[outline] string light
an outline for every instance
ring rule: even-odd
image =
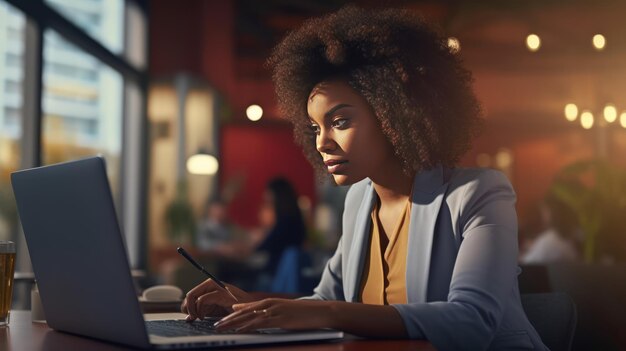
[[[578,108],[575,104],[571,103],[570,103],[566,105],[564,110],[566,119],[571,122],[575,121],[578,115]]]
[[[603,114],[605,119],[608,123],[612,123],[616,120],[618,115],[617,112],[616,106],[612,104],[608,104],[604,107]]]
[[[596,34],[595,36],[594,34],[592,41],[593,45],[596,50],[601,51],[605,48],[606,45],[606,41],[605,37],[601,34]]]
[[[594,118],[593,114],[590,111],[586,110],[581,113],[580,123],[584,129],[589,129],[593,127],[594,122]]]
[[[538,51],[541,45],[541,40],[539,36],[535,34],[531,34],[527,36],[526,40],[526,44],[528,48],[531,52],[535,52]]]

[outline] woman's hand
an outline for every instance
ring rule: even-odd
[[[234,312],[216,323],[216,327],[218,331],[223,331],[235,329],[240,332],[247,332],[264,328],[279,328],[295,330],[325,328],[332,327],[332,319],[331,306],[328,301],[296,300],[270,298],[248,303],[240,303],[232,305]]]
[[[188,292],[185,297],[181,306],[181,311],[188,314],[187,321],[192,321],[196,319],[202,319],[208,316],[223,316],[233,311],[231,306],[236,303],[253,301],[252,297],[247,293],[240,289],[230,284],[225,284],[227,288],[237,299],[237,301],[226,291],[218,285],[212,279],[208,279],[203,282]]]

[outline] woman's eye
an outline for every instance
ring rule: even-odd
[[[320,133],[320,129],[318,125],[310,125],[310,128],[311,132],[312,132],[317,135]]]
[[[337,119],[332,122],[332,127],[335,128],[342,129],[347,127],[348,125],[348,120],[346,119]]]

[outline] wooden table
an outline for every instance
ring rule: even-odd
[[[132,348],[103,342],[54,331],[45,324],[31,323],[30,311],[11,311],[10,327],[0,328],[0,351],[62,351],[73,350],[112,351],[135,350]],[[275,344],[265,347],[256,346],[252,347],[241,347],[229,348],[229,350],[248,350],[252,351],[269,350],[322,351],[353,351],[386,350],[400,351],[409,350],[435,350],[428,342],[415,340],[374,340],[362,339],[348,336],[341,341],[327,342],[292,344]]]

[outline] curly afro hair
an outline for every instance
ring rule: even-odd
[[[307,110],[308,95],[319,82],[334,79],[343,79],[371,105],[383,131],[402,163],[403,170],[409,175],[441,164],[451,168],[468,149],[481,124],[481,109],[471,88],[472,78],[470,73],[462,67],[459,57],[448,48],[447,39],[435,32],[420,17],[405,10],[391,9],[376,11],[350,6],[328,15],[308,20],[298,29],[290,33],[277,45],[268,61],[271,70],[281,112],[293,123],[295,141],[302,146],[305,155],[320,174],[326,174],[321,155],[316,151],[315,136],[311,131]]]

